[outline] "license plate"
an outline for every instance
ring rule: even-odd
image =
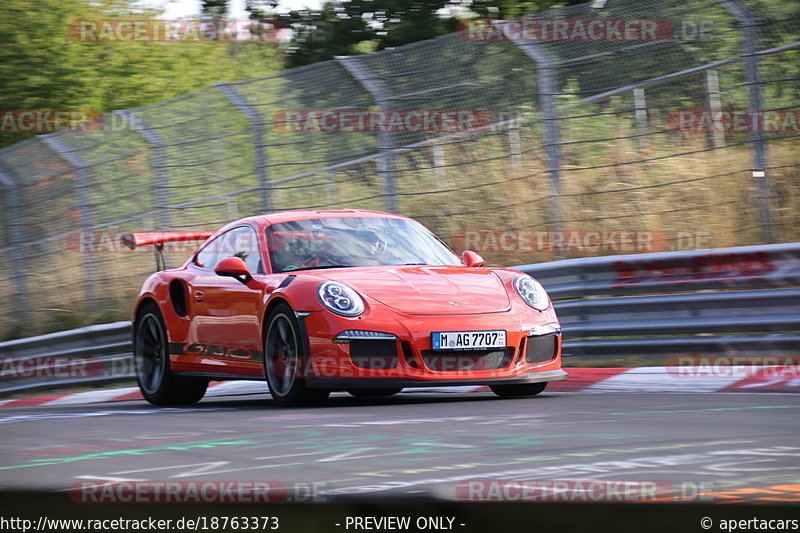
[[[466,350],[473,349],[506,348],[506,330],[492,330],[490,331],[459,331],[437,332],[432,332],[432,345],[434,350]]]

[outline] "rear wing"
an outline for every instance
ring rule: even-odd
[[[163,253],[164,243],[173,242],[196,241],[204,241],[216,233],[215,231],[194,231],[192,232],[157,232],[135,233],[125,233],[120,236],[121,243],[132,250],[140,246],[153,245],[156,259],[156,266],[157,270],[162,270],[166,269]]]

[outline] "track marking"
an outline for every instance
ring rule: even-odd
[[[424,446],[437,446],[442,447],[453,448],[468,449],[475,448],[478,446],[463,444],[455,444],[440,442],[413,442],[409,445]]]
[[[200,463],[184,465],[159,467],[124,471],[114,472],[111,474],[114,475],[137,473],[165,470],[190,467],[201,467],[205,466],[205,468],[200,468],[187,472],[173,476],[171,477],[183,477],[203,473],[207,473],[208,470],[213,468],[230,464],[230,461],[217,461],[219,462]]]
[[[117,482],[135,482],[146,481],[145,479],[137,478],[129,478],[117,477],[106,475],[101,476],[91,475],[81,475],[79,476],[75,476],[76,479],[96,480],[100,481]]]
[[[361,447],[363,448],[358,448],[345,452],[340,453],[323,459],[319,459],[315,462],[330,462],[337,461],[345,459],[353,459],[357,458],[374,457],[378,455],[362,456],[357,456],[357,454],[368,451],[379,449],[375,447]],[[379,454],[382,455],[386,455],[398,453],[393,450],[386,454]]]
[[[659,410],[637,411],[614,412],[608,414],[615,415],[640,414],[669,414],[693,412],[711,412],[734,411],[761,409],[796,409],[800,408],[800,405],[764,405],[760,406],[721,407],[711,408],[684,409],[670,410]]]
[[[307,456],[312,455],[321,455],[329,452],[326,451],[319,451],[317,452],[312,452],[289,454],[284,455],[272,456],[254,457],[253,460],[267,460],[283,458],[290,457]]]
[[[46,406],[50,407],[96,403],[104,403],[112,401],[126,391],[119,389],[111,389],[109,390],[94,390],[71,394],[47,402]]]

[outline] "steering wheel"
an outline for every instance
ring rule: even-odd
[[[322,250],[314,254],[311,254],[302,260],[302,267],[317,267],[331,265],[337,265],[342,264],[342,259],[331,250],[327,249],[328,250]]]

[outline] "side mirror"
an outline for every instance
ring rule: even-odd
[[[471,250],[465,250],[462,254],[462,260],[464,264],[468,267],[480,267],[484,266],[485,261],[479,254]]]
[[[220,261],[217,265],[214,270],[217,275],[222,276],[232,277],[244,284],[248,284],[253,278],[248,268],[242,259],[238,257],[229,257]]]

